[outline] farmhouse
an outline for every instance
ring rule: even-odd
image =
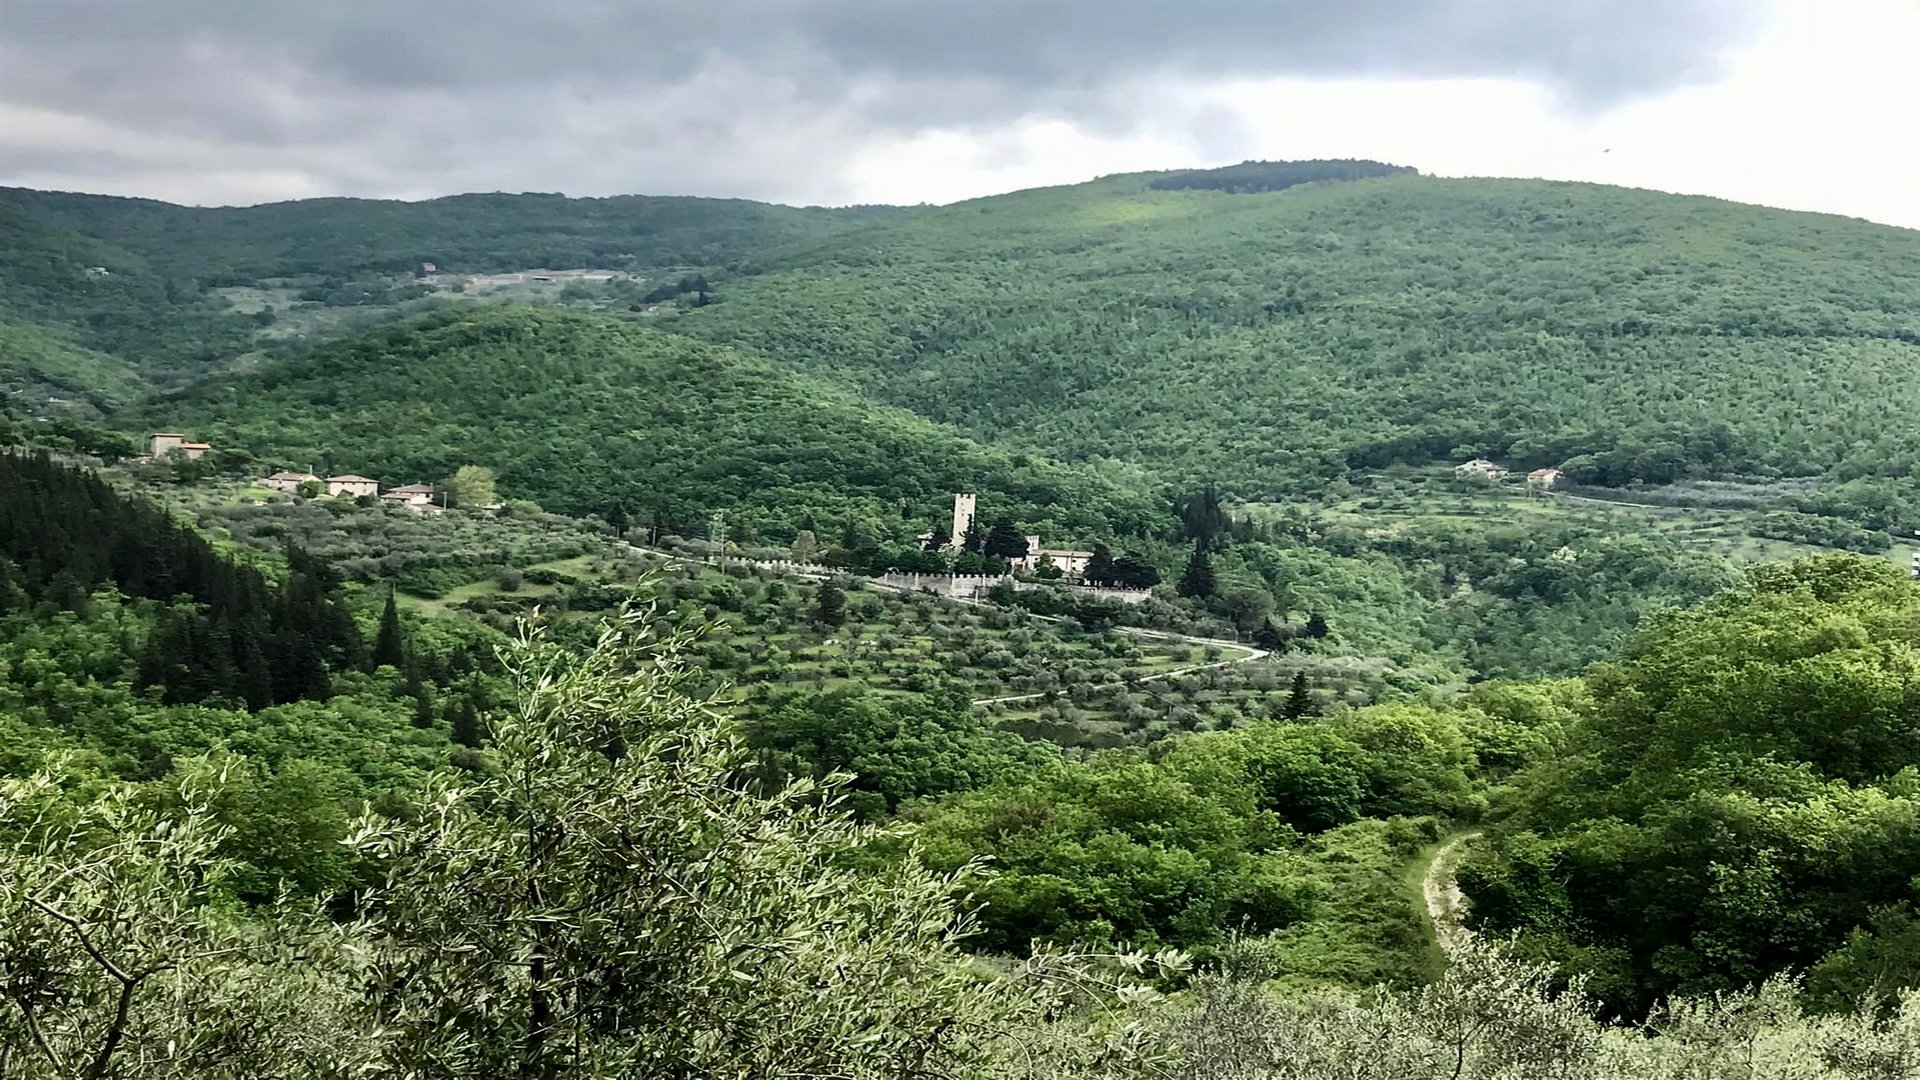
[[[155,433],[150,435],[148,456],[154,459],[158,459],[177,453],[191,459],[198,459],[213,448],[208,443],[187,441],[186,436],[180,433]]]
[[[376,496],[380,493],[378,481],[362,476],[348,474],[328,477],[324,482],[327,496],[357,498],[364,496]]]
[[[289,471],[279,471],[259,481],[259,486],[291,494],[296,493],[303,483],[319,482],[319,477],[309,473],[297,473]]]
[[[387,505],[403,507],[418,512],[437,512],[441,509],[434,504],[435,489],[431,485],[413,484],[395,488],[381,494],[379,498]]]
[[[1456,476],[1494,481],[1502,480],[1508,473],[1503,467],[1492,461],[1484,458],[1476,458],[1456,466],[1455,470]]]

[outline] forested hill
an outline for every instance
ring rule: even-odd
[[[1573,480],[1611,486],[1730,474],[1816,476],[1878,488],[1841,501],[1907,508],[1850,515],[1879,529],[1920,517],[1920,293],[1920,233],[1851,220],[1620,188],[1534,181],[1436,179],[1377,162],[1248,163],[1219,170],[1135,174],[936,207],[805,210],[726,200],[474,195],[415,204],[331,199],[223,211],[15,190],[0,192],[0,318],[54,328],[49,339],[121,359],[163,385],[346,334],[419,307],[472,302],[412,284],[422,260],[460,271],[596,264],[631,268],[700,267],[702,287],[682,302],[654,297],[657,280],[540,298],[649,320],[670,334],[731,348],[726,364],[803,377],[801,398],[837,382],[854,414],[876,401],[950,427],[979,444],[1068,461],[1098,460],[1171,489],[1217,479],[1231,495],[1316,494],[1332,480],[1401,463],[1426,465],[1486,454],[1512,467],[1562,466]],[[279,285],[278,308],[241,309],[213,285],[297,274],[341,288]],[[450,427],[471,430],[502,406],[474,389],[423,402]],[[37,374],[7,376],[44,399],[82,354],[56,353],[36,342]],[[562,427],[621,438],[620,418],[573,416]],[[326,355],[351,356],[411,339],[382,332]],[[270,380],[314,369],[302,361],[246,381],[256,395],[280,389]],[[520,465],[525,483],[567,493],[550,469]],[[562,505],[591,508],[586,492],[570,492]]]
[[[910,536],[947,511],[953,491],[978,491],[982,514],[1011,515],[1066,539],[1139,532],[1166,515],[1162,505],[1080,470],[976,444],[940,426],[729,349],[701,344],[636,323],[550,309],[473,307],[390,328],[155,401],[135,416],[156,425],[187,424],[223,445],[242,446],[275,465],[365,473],[390,485],[440,477],[469,462],[495,468],[504,493],[572,514],[624,512],[634,519],[698,530],[713,511],[726,510],[732,525],[768,529],[786,539],[809,514],[836,527],[850,518],[891,539]]]
[[[417,202],[326,198],[241,208],[187,208],[151,200],[0,188],[0,318],[43,326],[88,348],[112,354],[161,384],[171,385],[221,369],[262,344],[262,311],[237,311],[220,289],[274,283],[379,296],[431,263],[453,273],[593,267],[630,271],[725,265],[770,245],[830,237],[897,212],[886,207],[794,208],[739,200],[635,196],[586,200],[539,194],[474,194]]]
[[[1176,480],[1214,474],[1238,490],[1311,489],[1349,470],[1488,454],[1525,468],[1574,462],[1579,478],[1611,484],[1728,470],[1907,475],[1920,461],[1920,233],[1851,220],[1596,185],[1398,175],[1255,194],[1155,188],[1166,176],[1150,173],[996,197],[901,216],[830,244],[797,245],[757,260],[767,272],[724,283],[726,303],[690,313],[677,329],[778,356],[975,435],[1063,455],[1095,454],[1148,464]]]
[[[135,254],[168,280],[232,286],[277,277],[413,272],[425,261],[457,273],[595,266],[623,269],[721,265],[772,244],[829,237],[900,212],[892,207],[800,208],[734,199],[652,196],[573,198],[552,194],[468,194],[415,202],[342,198],[314,199],[246,207],[197,208],[149,200],[0,188],[0,209]]]

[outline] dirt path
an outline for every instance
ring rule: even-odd
[[[1422,892],[1426,910],[1440,948],[1450,956],[1471,933],[1463,924],[1468,904],[1457,883],[1456,874],[1468,843],[1483,834],[1476,831],[1456,836],[1444,843],[1434,852],[1422,877]]]

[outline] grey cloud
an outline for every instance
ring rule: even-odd
[[[1102,130],[1124,129],[1154,107],[1150,88],[1166,83],[1261,75],[1522,77],[1550,86],[1570,108],[1593,109],[1711,76],[1724,52],[1753,28],[1755,12],[1745,0],[1192,0],[742,0],[697,6],[656,0],[139,0],[0,0],[0,104],[58,111],[144,132],[284,155],[326,189],[388,191],[429,163],[462,176],[541,176],[540,157],[579,159],[593,184],[716,185],[744,193],[833,191],[833,158],[878,134],[994,124],[1029,115],[1065,117]],[[1214,157],[1234,139],[1230,117],[1195,115],[1195,144]],[[0,181],[22,173],[6,134],[0,130]],[[568,187],[567,176],[554,175],[538,187]],[[795,185],[793,169],[818,174]]]

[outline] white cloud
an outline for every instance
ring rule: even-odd
[[[1569,114],[1548,87],[1520,79],[1257,79],[1156,88],[1156,97],[1194,116],[1211,107],[1234,115],[1235,146],[1201,148],[1214,140],[1162,124],[1129,135],[1101,136],[1065,123],[1028,121],[989,132],[936,131],[870,148],[858,170],[857,197],[876,201],[951,200],[1036,184],[1065,183],[1103,173],[1270,158],[1362,157],[1408,164],[1437,175],[1538,177],[1644,187],[1796,209],[1832,212],[1920,229],[1920,141],[1910,137],[1908,115],[1920,98],[1920,75],[1907,54],[1920,39],[1920,6],[1904,0],[1851,0],[1833,5],[1802,0],[1779,5],[1761,38],[1731,57],[1726,77],[1710,85],[1684,87],[1594,114]]]
[[[1045,9],[1046,18],[988,32],[974,3],[876,8],[866,0],[763,0],[767,26],[715,17],[657,23],[639,17],[654,0],[554,0],[548,7],[484,0],[450,34],[416,42],[395,9],[366,0],[319,6],[259,0],[240,21],[195,28],[214,0],[168,0],[90,36],[64,0],[0,0],[22,18],[0,29],[0,183],[144,195],[203,204],[346,194],[416,198],[465,190],[697,193],[801,202],[940,202],[1116,172],[1271,158],[1370,157],[1445,175],[1537,176],[1649,187],[1920,225],[1920,154],[1904,116],[1920,96],[1907,51],[1920,37],[1920,7],[1911,0],[1775,0],[1766,9],[1734,0],[1569,0],[1551,7],[1469,0],[1298,0],[1202,0],[1173,22],[1090,18],[1090,0]],[[1200,75],[1209,47],[1222,58],[1213,75]]]

